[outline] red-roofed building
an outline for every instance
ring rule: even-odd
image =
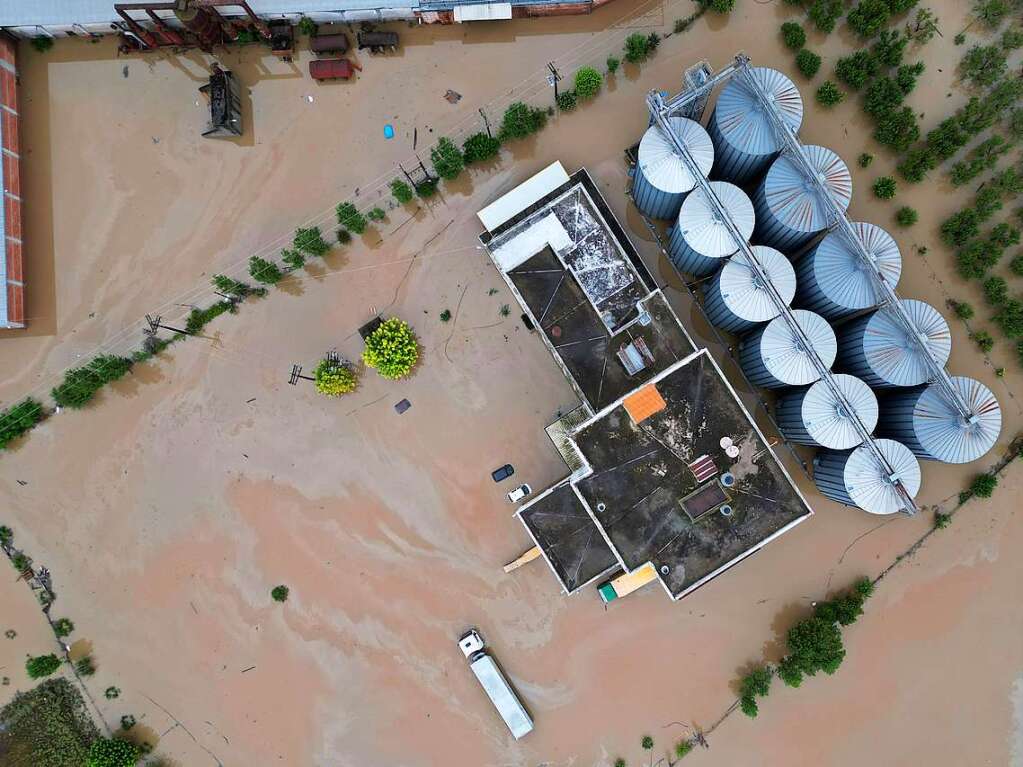
[[[0,328],[24,327],[24,281],[22,259],[22,203],[20,181],[19,117],[17,92],[16,44],[13,38],[0,31],[0,159],[0,187],[3,193],[3,206],[0,212],[0,288]]]

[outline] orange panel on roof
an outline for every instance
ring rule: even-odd
[[[666,403],[654,384],[648,384],[632,394],[625,397],[623,403],[625,408],[634,422],[639,423],[666,407]]]

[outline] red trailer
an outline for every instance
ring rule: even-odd
[[[354,72],[351,62],[346,59],[316,59],[309,62],[309,69],[311,77],[316,80],[321,80],[340,79],[347,80],[351,78]]]

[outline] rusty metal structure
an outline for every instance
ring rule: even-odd
[[[240,8],[246,15],[250,23],[266,41],[271,41],[271,32],[268,24],[258,17],[245,0],[172,0],[161,2],[116,3],[113,8],[123,21],[125,29],[143,50],[156,50],[167,47],[183,48],[195,46],[206,52],[211,52],[215,46],[237,39],[243,28],[236,22],[228,21],[218,12],[218,8],[231,7]],[[177,29],[171,26],[159,15],[161,11],[171,12],[184,29]],[[152,30],[141,24],[137,14],[145,14],[153,25]]]

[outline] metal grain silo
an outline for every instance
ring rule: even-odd
[[[721,265],[723,259],[735,253],[742,246],[735,239],[703,188],[699,188],[687,197],[680,208],[677,221],[670,234],[668,251],[670,259],[681,272],[699,277],[711,274]],[[714,181],[708,184],[722,206],[730,215],[733,224],[747,242],[753,231],[755,222],[754,208],[748,196],[736,186],[726,182]]]
[[[829,319],[837,319],[878,305],[880,297],[876,293],[875,282],[870,272],[874,270],[879,271],[893,290],[899,280],[902,267],[901,255],[894,239],[882,228],[866,222],[856,222],[851,225],[870,258],[871,266],[866,265],[855,247],[839,229],[826,235],[814,249],[798,260],[796,267],[798,282],[795,305],[818,313]]]
[[[837,397],[832,389],[822,380],[809,386],[791,391],[779,398],[776,410],[776,420],[785,439],[801,444],[840,450],[850,449],[863,443],[863,438],[853,419],[858,418],[868,433],[872,432],[878,421],[878,402],[874,393],[866,383],[852,376],[839,374],[832,377],[848,404],[849,408]]]
[[[753,197],[758,222],[752,239],[757,243],[769,245],[784,252],[793,253],[811,241],[813,237],[833,223],[830,206],[823,191],[804,175],[801,164],[787,155],[782,155],[772,163]],[[826,147],[808,145],[803,147],[804,155],[842,212],[847,209],[852,197],[852,180],[847,166],[838,155]]]
[[[804,345],[801,338],[795,333],[784,316],[779,316],[743,339],[740,351],[740,363],[747,377],[755,385],[767,388],[778,388],[811,384],[820,378],[819,370],[812,360],[810,352]],[[797,324],[827,368],[831,367],[836,355],[836,339],[834,331],[824,318],[814,313],[802,310],[793,310],[793,315]]]
[[[761,175],[783,146],[762,103],[741,77],[734,77],[722,90],[708,124],[708,129],[716,149],[715,165],[712,171],[713,177],[742,185],[749,183]],[[789,78],[777,70],[757,67],[749,72],[776,107],[781,119],[795,131],[800,130],[803,114],[803,103],[798,89]]]
[[[730,333],[740,333],[750,331],[757,325],[771,320],[779,315],[780,311],[760,278],[751,265],[745,253],[741,251],[728,260],[717,273],[704,291],[704,307],[708,320],[717,327]],[[777,250],[764,246],[752,246],[752,250],[777,292],[786,305],[790,304],[796,289],[796,277],[791,262]]]
[[[952,383],[962,396],[973,415],[970,419],[963,418],[938,385],[932,384],[905,391],[892,392],[881,398],[882,417],[879,432],[902,441],[920,458],[955,464],[966,463],[979,459],[991,449],[1000,434],[1002,418],[1000,406],[992,392],[983,383],[968,377],[956,376],[951,378]]]
[[[633,182],[632,195],[638,209],[650,218],[673,219],[677,214],[684,198],[697,184],[688,167],[676,151],[675,146],[658,125],[654,124],[649,127],[641,139]],[[709,172],[714,161],[714,147],[706,130],[698,122],[680,117],[669,117],[668,122],[675,134],[687,148],[700,169],[705,178]]]
[[[884,307],[839,327],[838,369],[856,375],[876,388],[907,387],[921,385],[930,379],[930,368],[927,363],[927,353],[921,348],[921,344],[928,349],[940,365],[944,365],[951,352],[951,337],[948,324],[937,309],[927,303],[911,299],[901,299],[900,303],[905,310],[915,328],[920,344],[914,343],[904,326],[891,309]]]
[[[814,460],[814,481],[819,491],[825,496],[845,505],[856,506],[872,514],[887,515],[903,510],[903,497],[893,481],[893,477],[900,481],[910,497],[915,497],[920,488],[921,472],[918,460],[904,444],[888,439],[875,439],[874,443],[893,471],[891,475],[866,444],[847,451],[820,450]]]

